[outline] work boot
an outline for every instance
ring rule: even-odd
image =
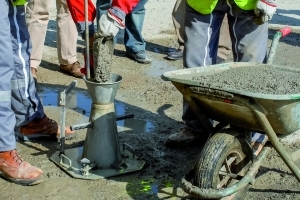
[[[143,50],[136,52],[132,52],[128,53],[127,51],[126,55],[130,58],[131,58],[136,61],[140,63],[148,64],[152,62],[152,60],[147,56],[145,51]]]
[[[37,118],[34,119],[26,125],[20,127],[18,135],[20,139],[27,141],[31,139],[42,137],[51,137],[56,138],[60,137],[60,127],[57,123],[57,122],[51,119],[50,119],[45,115],[44,117],[39,119]],[[70,126],[66,126],[65,129],[65,138],[69,138],[74,136],[75,135],[75,131],[70,130]]]
[[[71,64],[65,65],[60,64],[62,65],[60,65],[60,70],[63,72],[78,78],[82,78],[84,75],[85,74],[81,73],[81,70],[80,63],[77,61]]]
[[[188,129],[185,128],[181,130],[182,131],[170,135],[165,142],[166,147],[167,146],[174,147],[183,147],[188,145],[195,141],[199,138],[200,138],[201,133],[197,134]]]
[[[42,181],[38,181],[42,174],[42,170],[29,164],[30,163],[26,162],[21,158],[16,150],[10,150],[12,151],[8,151],[0,152],[0,176],[4,178],[9,181],[19,184],[26,185],[33,185],[38,184]]]
[[[167,58],[170,60],[179,60],[183,59],[183,50],[179,48],[178,49],[172,52],[168,53]]]

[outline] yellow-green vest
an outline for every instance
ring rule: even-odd
[[[188,5],[194,9],[195,10],[202,14],[210,14],[214,9],[218,1],[219,0],[187,0]],[[244,10],[253,10],[258,0],[234,0],[238,7]]]
[[[26,4],[28,0],[18,0],[14,1],[13,5],[15,6],[18,5],[25,5]]]

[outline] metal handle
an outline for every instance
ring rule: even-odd
[[[60,164],[61,164],[65,163],[63,162],[63,158],[67,159],[69,162],[69,169],[73,168],[72,167],[72,163],[71,159],[70,159],[66,156],[63,154],[61,154],[60,157]]]
[[[83,123],[75,125],[71,125],[70,127],[71,131],[76,130],[78,130],[88,128],[92,128],[93,126],[92,122],[86,122],[88,123]]]
[[[60,93],[60,104],[61,108],[60,119],[60,154],[64,154],[65,138],[65,123],[66,113],[65,109],[66,103],[66,97],[70,92],[70,91],[76,87],[77,83],[76,79],[75,81],[74,79],[73,82],[64,90]]]
[[[282,37],[284,37],[292,32],[292,31],[291,27],[287,26],[283,28],[278,31],[279,32],[283,33],[282,34],[281,38]]]
[[[126,119],[133,118],[134,116],[134,114],[129,114],[127,115],[120,115],[116,117],[116,121],[118,121]]]
[[[133,153],[132,154],[134,159],[135,157],[135,149],[126,143],[123,143],[123,150],[124,152],[126,147],[130,149],[129,152]],[[132,151],[130,151],[130,150],[131,150]]]
[[[73,125],[70,126],[71,131],[76,130],[84,129],[87,128],[91,128],[93,127],[93,123],[91,122],[88,122],[84,123]],[[135,117],[134,116],[134,114],[129,114],[127,115],[121,115],[116,117],[116,121],[118,121],[127,119]]]
[[[274,35],[271,46],[269,53],[268,59],[266,64],[269,65],[271,65],[273,62],[275,55],[276,51],[280,38],[284,37],[292,32],[292,31],[291,27],[287,26],[288,27],[285,27],[281,29]]]

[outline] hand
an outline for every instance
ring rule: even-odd
[[[255,14],[260,18],[261,23],[264,23],[270,21],[272,17],[276,11],[277,6],[275,2],[275,0],[258,0],[256,6],[254,10]]]
[[[99,27],[98,34],[102,37],[112,37],[116,36],[119,30],[120,29],[124,29],[125,27],[124,23],[121,20],[108,10],[107,14],[102,15],[99,21]]]

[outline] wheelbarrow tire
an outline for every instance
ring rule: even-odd
[[[209,189],[207,188],[220,189],[217,187],[222,176],[219,173],[222,166],[224,170],[224,165],[225,159],[236,158],[236,160],[229,166],[232,173],[236,174],[243,173],[239,175],[244,175],[244,174],[252,163],[252,150],[250,145],[245,136],[241,133],[234,129],[228,128],[229,129],[224,129],[217,133],[212,136],[207,142],[203,148],[200,154],[194,169],[194,184],[200,188]],[[237,192],[234,199],[244,199],[248,190],[249,186]],[[225,188],[238,181],[232,178],[226,185],[220,188]]]

